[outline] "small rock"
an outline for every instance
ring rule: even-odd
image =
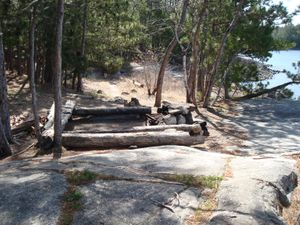
[[[171,115],[167,115],[163,117],[163,121],[164,121],[166,125],[176,125],[177,124],[177,120],[176,116]]]
[[[124,104],[124,106],[134,107],[139,106],[141,106],[141,104],[140,104],[138,99],[136,98],[131,98],[131,100],[128,104],[127,100]]]
[[[137,90],[136,89],[132,89],[131,92],[132,93],[137,93]]]
[[[127,92],[122,92],[121,95],[129,95],[129,93]]]
[[[177,116],[177,124],[180,124],[178,125],[182,124],[186,124],[186,118],[182,115],[181,114]]]
[[[118,96],[114,98],[113,101],[115,103],[119,104],[123,104],[127,102],[126,100],[119,96]]]
[[[98,94],[103,94],[103,91],[102,90],[98,90],[97,93]]]
[[[193,117],[191,112],[187,113],[185,116],[186,120],[186,124],[193,124],[194,122]]]

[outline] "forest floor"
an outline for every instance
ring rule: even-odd
[[[210,134],[204,144],[190,148],[175,146],[165,146],[133,150],[124,150],[117,153],[113,150],[84,152],[64,151],[62,161],[52,162],[50,156],[32,158],[36,149],[32,145],[35,137],[27,133],[16,136],[16,143],[13,147],[15,156],[4,159],[0,165],[2,193],[13,188],[16,192],[13,198],[1,195],[2,202],[12,202],[11,207],[5,209],[5,204],[0,204],[0,224],[29,224],[43,222],[43,224],[72,224],[61,222],[71,216],[75,217],[73,224],[125,224],[208,224],[212,225],[227,224],[284,224],[295,225],[300,211],[299,187],[295,189],[292,195],[292,207],[282,210],[285,205],[284,199],[296,186],[295,174],[299,174],[300,156],[299,152],[300,140],[300,103],[291,101],[252,100],[239,103],[223,102],[208,110],[201,110],[201,119],[207,121]],[[68,89],[64,91],[64,99],[76,99],[79,105],[100,105],[119,102],[123,99],[129,100],[133,97],[138,98],[143,105],[153,106],[154,97],[147,95],[146,75],[151,73],[141,66],[134,64],[132,74],[119,74],[106,78],[102,74],[91,71],[88,77],[84,79],[84,93],[96,99],[79,99],[75,93]],[[63,194],[69,193],[71,185],[67,178],[70,167],[80,170],[84,169],[97,174],[97,178],[75,187],[83,196],[81,208],[70,215],[65,213],[70,211],[67,204],[61,209],[59,200]],[[30,93],[27,84],[19,96],[13,98],[26,76],[8,83],[12,123],[13,127],[31,118]],[[168,70],[163,99],[172,102],[185,102],[184,84],[177,71]],[[40,113],[44,118],[53,101],[51,90],[39,90],[39,105]],[[194,189],[193,180],[204,176],[209,180],[222,179],[217,192],[212,188],[203,187]],[[161,204],[168,201],[175,193],[179,195],[181,203],[172,204],[173,212]],[[176,175],[175,180],[181,184],[168,183],[171,179],[160,176],[167,173]],[[24,200],[23,213],[19,215],[18,201]],[[52,194],[42,195],[45,189],[52,190]],[[24,193],[30,193],[36,191],[36,195],[25,196]],[[9,216],[9,211],[19,216]],[[13,179],[25,177],[17,182]],[[186,185],[182,184],[182,175]],[[190,217],[192,211],[197,212]],[[22,189],[25,184],[28,188]],[[138,84],[144,84],[143,88]]]

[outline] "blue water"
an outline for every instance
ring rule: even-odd
[[[272,68],[276,70],[284,70],[284,69],[291,72],[296,73],[296,70],[293,68],[292,63],[297,63],[300,59],[300,50],[290,50],[286,51],[282,51],[272,52],[272,57],[266,63],[272,65]],[[273,87],[284,83],[290,81],[290,79],[283,73],[282,73],[275,75],[272,79],[268,80],[267,81],[271,84],[267,87],[271,88]],[[293,98],[297,98],[296,99],[300,97],[300,85],[289,85],[291,86],[286,87],[294,92],[294,94]]]

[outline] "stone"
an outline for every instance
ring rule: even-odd
[[[85,196],[83,200],[83,210],[76,214],[73,225],[87,225],[91,224],[120,225],[138,224],[157,225],[179,225],[184,224],[186,217],[193,214],[194,210],[202,202],[200,190],[193,188],[186,189],[186,187],[182,185],[177,185],[154,183],[149,183],[122,181],[103,181],[99,180],[94,184],[85,187],[81,187],[80,190]],[[174,197],[174,193],[178,193],[179,197],[178,201],[174,199],[174,206],[171,207],[174,212],[172,212],[155,204],[157,202],[165,202]]]
[[[8,172],[1,172],[0,179],[0,224],[7,225],[14,225],[18,224],[27,225],[37,224],[50,225],[57,224],[61,208],[61,200],[65,191],[66,191],[67,185],[63,174],[61,174],[54,172],[32,171],[12,171]]]
[[[241,225],[262,225],[266,224],[277,225],[285,225],[285,223],[281,217],[281,212],[280,208],[289,206],[289,201],[287,196],[297,185],[297,178],[295,170],[295,161],[282,158],[258,159],[242,157],[237,157],[231,162],[231,166],[233,173],[233,177],[229,179],[224,180],[221,185],[218,194],[218,207],[216,211],[213,215],[209,225],[220,225],[224,224]]]
[[[177,124],[186,124],[186,118],[182,115],[181,114],[177,116]]]
[[[170,115],[167,115],[163,116],[163,122],[167,125],[175,125],[177,124],[177,120],[176,116],[172,115],[168,114]]]

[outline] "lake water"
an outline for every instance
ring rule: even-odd
[[[300,50],[290,50],[286,51],[282,51],[272,52],[272,57],[268,60],[267,64],[273,65],[272,66],[272,68],[276,70],[284,70],[284,69],[291,72],[296,73],[296,70],[293,68],[292,63],[297,63],[300,59]],[[270,88],[284,83],[290,81],[290,80],[286,75],[286,74],[281,73],[276,75],[272,78],[273,79],[267,81],[271,84],[268,87]],[[300,85],[289,85],[291,86],[286,87],[294,92],[294,94],[293,98],[297,98],[300,97]]]

